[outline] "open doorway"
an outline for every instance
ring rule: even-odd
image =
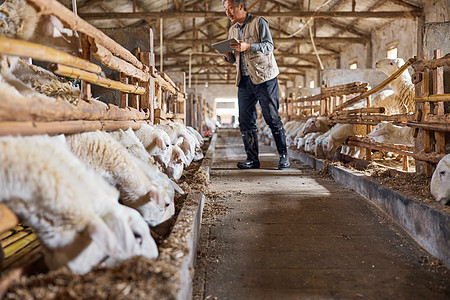
[[[221,127],[238,127],[238,102],[237,98],[216,98],[215,101],[217,120]]]

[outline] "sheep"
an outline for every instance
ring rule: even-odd
[[[55,101],[57,97],[63,99],[73,104],[76,104],[80,98],[80,89],[74,86],[69,82],[61,79],[52,73],[40,67],[29,64],[24,60],[18,57],[12,56],[0,56],[0,77],[2,77],[2,81],[9,85],[18,92],[14,95],[18,95],[28,97],[38,96],[53,101]]]
[[[171,142],[170,138],[166,132],[161,129],[157,129],[147,124],[143,124],[139,129],[134,132],[150,155],[154,156],[163,167],[167,167],[171,157],[171,149],[169,149]]]
[[[392,144],[397,144],[404,145],[412,147],[415,145],[415,138],[413,137],[414,129],[409,127],[396,126],[389,122],[383,121],[375,126],[371,132],[367,135],[370,140],[381,143]]]
[[[100,131],[69,135],[65,137],[71,151],[89,166],[93,168],[98,172],[112,185],[117,187],[120,193],[120,200],[122,204],[138,210],[150,226],[154,226],[162,222],[157,216],[166,215],[165,209],[165,198],[159,194],[160,187],[157,182],[151,182],[149,178],[144,171],[138,164],[132,154],[111,136],[104,132]],[[159,210],[152,211],[148,208],[154,208],[159,206]],[[168,206],[168,213],[172,213],[172,208]],[[155,201],[156,205],[150,204]],[[148,168],[147,164],[144,168]]]
[[[331,130],[328,130],[327,132],[320,136],[316,138],[315,143],[315,147],[314,152],[317,157],[323,157],[325,154],[323,150],[323,146],[322,144],[323,140],[331,134]]]
[[[299,134],[297,133],[303,131],[304,123],[300,122],[296,122],[295,126],[291,127],[291,128],[287,134],[286,132],[286,143],[288,147],[292,145],[295,141],[295,137]]]
[[[384,90],[379,93],[372,101],[372,107],[382,107],[386,108],[384,114],[387,115],[400,114],[401,112],[401,106],[400,108],[396,101],[396,96],[393,90]]]
[[[186,156],[185,156],[183,151],[179,146],[175,145],[171,145],[170,148],[171,153],[172,153],[170,162],[169,162],[167,167],[163,168],[168,176],[173,179],[178,180],[181,178],[184,166],[188,163]]]
[[[102,265],[109,266],[135,255],[143,255],[149,258],[155,258],[158,254],[156,245],[145,222],[136,211],[118,203],[119,192],[93,170],[87,168],[77,157],[73,155],[61,137],[33,136],[29,137],[0,137],[0,202],[4,203],[22,220],[35,229],[42,243],[45,262],[51,270],[66,265],[71,271],[84,274],[103,261]]]
[[[132,207],[139,211],[146,221],[151,226],[155,226],[165,221],[174,215],[174,191],[184,194],[183,190],[174,182],[168,178],[166,174],[162,173],[155,164],[154,160],[146,150],[135,134],[131,128],[125,131],[121,130],[108,133],[123,146],[127,149],[130,154],[135,158],[135,162],[144,172],[150,181],[153,183],[150,196],[151,200],[156,200],[145,203],[131,204]]]
[[[307,134],[303,137],[298,139],[297,149],[300,150],[304,150],[305,145],[306,141],[313,133],[309,133]]]
[[[16,67],[12,70],[12,74],[17,78],[26,84],[30,85],[34,90],[51,98],[61,98],[75,105],[79,102],[81,92],[79,88],[75,86],[68,81],[62,79],[51,72],[40,67],[27,63],[24,59],[19,59]]]
[[[318,137],[323,134],[320,132],[315,132],[311,134],[305,141],[304,151],[306,152],[310,152],[310,153],[314,152],[315,148],[315,141]]]
[[[330,129],[331,125],[329,119],[325,117],[312,117],[307,120],[304,127],[303,128],[303,134],[305,134],[313,132],[320,132],[324,133],[328,131]]]
[[[411,77],[406,69],[398,78],[391,82],[390,86],[391,86],[395,94],[396,98],[396,105],[402,110],[406,110],[407,113],[414,112],[415,108],[415,88],[412,82]],[[398,70],[402,66],[405,64],[404,60],[401,58],[397,58],[395,59],[383,59],[377,62],[375,66],[377,70],[380,70],[388,76],[390,76]]]
[[[430,187],[431,193],[435,199],[445,206],[450,200],[450,154],[448,154],[442,158],[437,165],[432,177]]]
[[[303,131],[305,124],[304,122],[303,124],[299,129],[296,135],[293,140],[293,143],[296,145],[298,145],[299,139],[304,137],[306,135],[303,132]]]
[[[13,73],[13,71],[16,67],[20,59],[20,58],[13,56],[0,55],[0,81],[2,88],[1,93],[7,95],[11,95],[25,97],[31,97],[40,96],[38,92],[33,89],[30,84],[25,83],[16,77]],[[50,101],[55,101],[55,99],[44,96],[41,97],[45,98]]]
[[[25,0],[6,0],[0,7],[0,35],[12,38],[16,38],[28,40],[32,37],[39,21],[40,15],[34,7]]]
[[[323,145],[326,146],[328,152],[335,150],[343,143],[345,142],[348,137],[356,135],[355,134],[355,126],[352,125],[354,124],[346,124],[338,123],[330,129],[330,132],[328,136],[322,142]]]

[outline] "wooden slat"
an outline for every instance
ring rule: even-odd
[[[85,71],[69,67],[59,64],[51,64],[48,69],[56,74],[67,77],[84,80],[93,84],[108,88],[117,90],[128,93],[137,94],[145,94],[145,89],[137,85],[124,84],[119,81],[115,81],[90,72]]]
[[[132,77],[137,78],[142,81],[148,81],[150,77],[149,70],[148,68],[143,71],[137,68],[133,65],[115,56],[107,49],[94,41],[93,42],[90,49],[93,56],[104,65],[109,68],[116,70],[125,74]]]
[[[83,33],[95,40],[95,42],[100,44],[117,56],[132,64],[139,69],[143,69],[142,63],[130,52],[101,31],[85,21],[75,14],[62,4],[55,0],[28,0],[26,1],[31,2],[40,9],[40,13],[53,15],[57,17],[64,23],[68,25],[72,30]]]
[[[51,135],[64,134],[70,134],[94,131],[98,130],[113,131],[120,129],[126,130],[131,127],[134,130],[139,129],[141,125],[147,123],[146,121],[84,121],[80,120],[78,121],[45,122],[0,122],[0,136],[6,136],[10,135],[17,136],[24,136],[40,134],[47,134]]]
[[[97,74],[101,74],[101,67],[86,60],[82,59],[76,57],[61,51],[45,46],[21,40],[11,39],[0,35],[0,53],[8,55],[26,57],[30,57],[34,59],[49,62],[62,64]]]
[[[416,97],[415,100],[417,102],[449,102],[450,100],[450,94],[434,94],[432,95],[428,95],[421,97]]]
[[[112,104],[105,104],[94,101],[79,101],[76,106],[64,100],[57,100],[54,102],[46,98],[35,97],[33,98],[2,94],[0,90],[0,121],[57,121],[80,120],[144,120],[148,119],[149,114],[130,108],[122,109]]]

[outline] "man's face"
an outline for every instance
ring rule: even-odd
[[[233,0],[228,0],[224,2],[224,6],[226,13],[227,17],[229,18],[232,23],[236,22],[236,21],[244,11],[244,4],[242,3],[238,6],[236,6]]]

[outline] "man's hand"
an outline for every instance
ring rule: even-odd
[[[228,61],[229,61],[229,58],[230,52],[226,52],[224,55],[225,60]]]
[[[234,42],[232,42],[230,43],[230,47],[234,50],[239,52],[243,52],[247,51],[251,49],[251,44],[247,43],[243,41],[239,41],[238,43]]]

